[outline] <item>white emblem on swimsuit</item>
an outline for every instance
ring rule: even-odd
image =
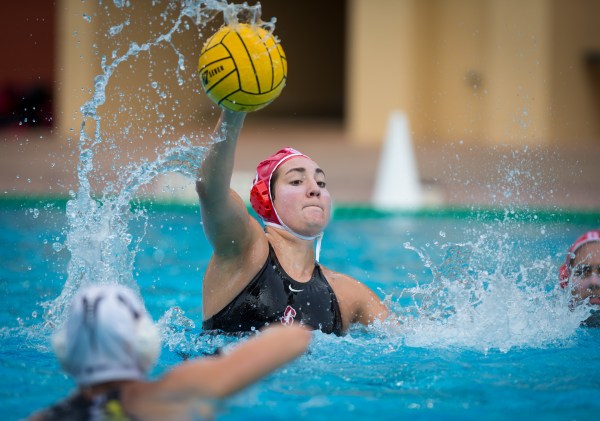
[[[297,290],[293,288],[292,288],[291,284],[289,285],[287,286],[289,286],[289,290],[292,292],[300,292],[304,290],[302,289]]]
[[[287,305],[286,309],[285,309],[283,317],[280,319],[282,324],[285,325],[291,325],[294,321],[294,319],[297,313],[295,309],[289,305]]]

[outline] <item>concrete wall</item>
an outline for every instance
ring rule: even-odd
[[[268,21],[274,15],[277,19],[275,34],[281,39],[289,63],[288,82],[281,96],[270,106],[260,111],[259,118],[279,117],[342,118],[344,78],[344,28],[345,4],[343,0],[329,0],[323,3],[318,0],[304,0],[299,7],[294,1],[262,0],[263,19]],[[184,122],[201,125],[204,119],[213,119],[216,109],[203,93],[196,75],[197,60],[204,42],[223,22],[223,16],[219,15],[205,27],[199,30],[192,25],[174,35],[173,44],[185,57],[186,69],[180,73],[186,82],[180,86],[173,70],[178,58],[173,49],[167,45],[152,49],[151,53],[141,53],[127,65],[121,65],[112,78],[107,93],[108,100],[99,110],[104,115],[117,117],[111,120],[103,119],[104,131],[115,134],[132,125],[126,120],[128,114],[137,116],[134,126],[128,129],[128,136],[142,136],[150,125],[171,126]],[[57,119],[60,133],[67,133],[73,128],[78,129],[81,122],[80,106],[88,99],[94,78],[102,72],[100,65],[102,55],[107,55],[109,64],[114,50],[121,56],[132,42],[142,44],[148,41],[150,33],[164,32],[167,26],[164,22],[173,23],[177,13],[170,13],[166,22],[160,15],[165,8],[153,7],[147,2],[137,2],[130,8],[117,9],[112,2],[79,1],[61,0],[57,6],[60,30],[57,41],[59,46],[57,96],[59,103]],[[151,99],[153,94],[148,88],[149,80],[158,82],[168,97]],[[107,36],[110,27],[129,20],[119,35]]]
[[[106,102],[97,108],[106,138],[117,136],[137,139],[164,128],[173,127],[183,121],[194,124],[199,117],[197,110],[210,107],[211,103],[200,91],[200,85],[196,76],[197,59],[203,40],[196,29],[192,28],[175,33],[172,38],[172,44],[164,43],[129,58],[126,63],[120,64],[113,73],[106,91]],[[58,63],[57,97],[59,112],[56,117],[59,132],[63,134],[78,132],[82,121],[81,106],[92,98],[94,78],[102,73],[102,57],[106,56],[106,64],[111,65],[117,57],[123,56],[134,43],[142,45],[156,38],[150,35],[163,33],[172,26],[179,12],[175,9],[152,7],[148,2],[141,2],[130,8],[117,8],[113,2],[73,2],[69,0],[61,0],[57,5],[59,32],[57,42],[59,46]],[[178,56],[176,50],[186,57],[185,68],[177,71]],[[125,22],[122,31],[111,36],[109,29]],[[186,82],[180,86],[179,78]],[[151,87],[155,81],[157,88]],[[209,30],[214,30],[216,23]]]
[[[85,23],[83,19],[84,12],[92,17],[97,7],[90,2],[71,2],[67,0],[57,1],[56,11],[57,23],[56,40],[56,80],[54,86],[54,94],[56,107],[54,119],[57,131],[62,135],[74,137],[81,123],[80,107],[90,98],[90,91],[93,85],[94,76],[100,73],[99,61],[93,53],[93,45],[96,39],[94,26]]]
[[[553,140],[557,142],[566,139],[599,142],[600,124],[600,63],[598,59],[600,52],[600,2],[595,0],[574,0],[567,2],[559,0],[553,0],[552,5],[553,11],[550,24],[553,29],[550,42],[553,53],[550,65],[551,70],[552,114],[550,125]]]
[[[399,109],[408,114],[415,142],[449,142],[462,140],[475,143],[550,144],[593,141],[600,139],[600,78],[597,64],[589,64],[600,52],[600,2],[593,0],[345,0],[317,1],[266,0],[262,2],[264,18],[277,17],[277,34],[281,37],[290,64],[288,85],[276,102],[258,113],[255,118],[282,117],[322,117],[344,119],[349,137],[356,143],[377,144],[383,139],[390,110]],[[188,63],[183,75],[191,82],[179,87],[171,68],[176,56],[170,48],[156,49],[151,56],[142,54],[112,79],[108,93],[110,99],[101,112],[118,116],[105,129],[116,132],[130,125],[141,136],[149,125],[170,125],[176,121],[202,125],[204,120],[214,118],[215,110],[194,81],[196,60],[204,39],[223,21],[219,18],[203,31],[183,31],[174,41]],[[149,31],[161,29],[162,20],[153,15],[153,9],[138,2],[131,22],[117,38],[106,37],[108,27],[124,20],[112,2],[85,2],[62,0],[57,2],[56,120],[62,133],[78,130],[81,119],[79,108],[89,97],[93,78],[100,73],[101,54],[110,55],[116,44],[121,54],[132,39],[142,43]],[[160,81],[169,98],[153,102],[162,104],[160,109],[155,108],[147,85],[149,78]],[[120,109],[138,108],[139,121],[131,122]],[[84,13],[92,19],[82,19]]]
[[[583,60],[583,51],[599,51],[600,28],[597,24],[599,3],[592,0],[561,1],[547,0],[350,0],[347,94],[350,100],[347,109],[347,128],[353,140],[364,143],[380,143],[386,128],[387,117],[392,109],[400,109],[408,114],[416,141],[434,141],[445,142],[461,140],[488,143],[522,143],[545,144],[600,139],[598,123],[598,94],[592,94],[592,82]]]

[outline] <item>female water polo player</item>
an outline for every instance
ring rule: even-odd
[[[232,394],[303,353],[308,345],[311,334],[304,328],[295,325],[293,329],[278,327],[268,329],[221,356],[187,361],[168,371],[156,381],[147,381],[146,375],[157,359],[160,348],[160,338],[157,330],[143,305],[132,291],[122,286],[112,285],[98,285],[82,289],[75,297],[65,324],[54,334],[53,343],[57,356],[66,372],[74,378],[79,388],[72,396],[49,408],[34,414],[29,420],[63,421],[68,420],[162,420],[180,420],[203,419],[212,413],[207,401]]]
[[[223,109],[215,134],[218,139],[210,147],[199,171],[197,190],[200,201],[204,231],[213,248],[213,254],[206,271],[203,283],[203,329],[230,332],[243,332],[261,328],[266,325],[298,323],[341,336],[353,322],[368,325],[377,320],[384,320],[390,312],[379,298],[367,287],[351,277],[325,268],[318,263],[321,238],[330,218],[331,202],[323,170],[307,156],[291,148],[285,148],[259,163],[250,195],[252,207],[266,224],[264,230],[256,219],[250,216],[243,201],[230,187],[236,145],[246,114]]]
[[[569,248],[565,263],[560,268],[559,276],[561,281],[561,285],[564,289],[571,284],[571,291],[573,295],[573,305],[583,302],[587,299],[588,304],[593,306],[595,309],[592,315],[582,323],[586,326],[600,327],[600,230],[591,230],[580,236]]]

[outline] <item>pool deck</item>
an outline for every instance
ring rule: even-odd
[[[510,205],[538,208],[557,208],[600,212],[600,141],[567,148],[513,145],[497,146],[434,143],[413,145],[422,192],[423,204],[428,207],[481,206],[503,207]],[[381,147],[354,145],[347,139],[341,123],[327,120],[307,121],[303,120],[287,121],[281,120],[255,121],[248,119],[238,146],[233,183],[242,191],[248,186],[257,162],[284,145],[295,147],[315,159],[326,172],[328,186],[336,203],[369,205],[376,180]],[[77,143],[54,136],[49,130],[0,130],[0,193],[6,197],[18,195],[66,195],[69,190],[76,190]],[[100,159],[109,160],[101,165],[113,165],[109,157]],[[151,139],[147,145],[150,149],[153,144]]]

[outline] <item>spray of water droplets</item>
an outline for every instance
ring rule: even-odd
[[[61,323],[70,299],[81,285],[101,283],[118,283],[137,289],[134,273],[134,261],[142,238],[134,238],[128,230],[131,220],[146,218],[143,210],[131,211],[130,203],[135,200],[141,189],[162,174],[178,173],[194,180],[209,142],[220,140],[209,136],[202,147],[202,135],[194,137],[184,135],[175,139],[169,138],[176,130],[158,132],[162,145],[170,145],[155,157],[126,161],[121,168],[115,163],[107,170],[100,168],[99,154],[108,151],[116,160],[122,156],[116,139],[108,135],[103,125],[117,119],[119,115],[107,116],[100,112],[107,102],[121,102],[116,114],[129,111],[132,107],[121,105],[124,100],[134,101],[122,94],[108,95],[110,84],[122,72],[136,65],[140,56],[146,56],[154,66],[153,55],[169,50],[176,59],[167,63],[167,70],[151,68],[146,85],[140,92],[158,92],[159,96],[155,110],[159,110],[160,100],[170,97],[153,77],[154,72],[173,73],[178,86],[190,85],[192,93],[198,85],[194,72],[186,72],[190,66],[188,62],[198,57],[186,57],[174,40],[183,32],[201,29],[222,13],[225,23],[235,24],[240,21],[273,28],[273,22],[267,24],[260,19],[260,5],[230,4],[222,0],[186,0],[179,3],[170,2],[161,16],[163,30],[145,42],[131,41],[124,47],[117,44],[110,57],[104,55],[100,58],[101,72],[95,77],[90,99],[81,106],[81,120],[78,148],[79,157],[77,173],[78,189],[72,192],[66,211],[67,220],[65,244],[56,246],[61,249],[66,247],[70,253],[68,268],[68,278],[59,297],[44,304],[45,310],[44,318],[48,326],[54,326]],[[128,28],[134,25],[130,17],[108,28],[106,38],[116,40]],[[131,141],[134,126],[130,123],[118,131],[122,141]],[[122,10],[130,8],[131,2],[115,1],[114,6]],[[178,320],[183,326],[188,322],[181,316]],[[83,19],[88,23],[93,20],[86,14]],[[148,133],[150,129],[142,128],[139,132]],[[135,114],[128,119],[136,120]]]

